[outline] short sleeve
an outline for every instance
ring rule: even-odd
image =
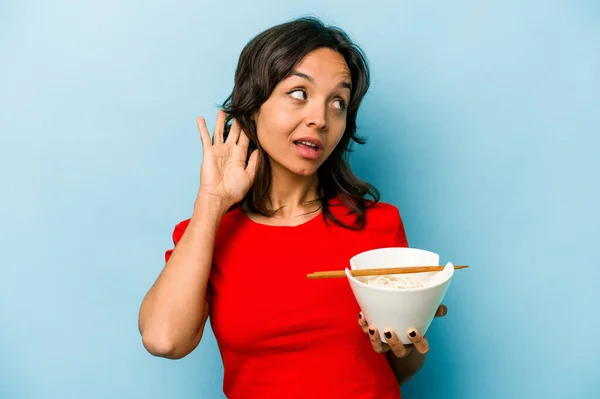
[[[181,239],[184,233],[190,222],[190,218],[177,224],[174,229],[172,233],[172,237],[174,248],[168,249],[165,253],[165,262],[168,262],[176,246]],[[205,298],[210,307],[211,301],[211,291],[210,280],[206,290]]]
[[[396,208],[395,220],[396,218],[396,226],[394,230],[393,241],[393,247],[409,247],[407,238],[402,218],[401,217],[400,212]]]
[[[187,219],[177,224],[174,229],[172,234],[172,238],[174,247],[170,249],[168,249],[165,253],[165,262],[169,262],[168,261],[174,250],[174,248],[178,243],[182,237],[188,225],[189,225],[190,219]]]

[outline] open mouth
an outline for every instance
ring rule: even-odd
[[[316,152],[317,151],[319,150],[319,146],[313,143],[307,141],[303,141],[301,140],[299,141],[294,141],[295,146],[296,145],[305,147],[312,150]]]

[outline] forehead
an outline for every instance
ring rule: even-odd
[[[343,56],[339,53],[333,50],[326,48],[322,48],[313,51],[306,55],[297,65],[295,70],[309,74],[315,77],[326,75],[329,78],[346,79],[344,80],[350,81],[351,74],[348,66]]]

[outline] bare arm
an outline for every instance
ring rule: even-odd
[[[208,305],[205,298],[212,261],[216,232],[226,209],[222,202],[208,196],[199,196],[190,223],[158,278],[146,295],[142,303],[139,315],[139,328],[144,346],[152,355],[174,359],[182,358],[194,350],[200,341],[209,313]]]
[[[153,355],[173,359],[179,359],[190,353],[200,342],[209,313],[209,308],[205,298],[212,261],[216,235],[223,216],[232,205],[241,201],[252,185],[256,174],[258,154],[255,150],[246,163],[249,139],[235,120],[227,137],[224,141],[225,112],[219,111],[214,133],[213,145],[204,118],[197,120],[203,147],[203,158],[201,170],[201,183],[191,220],[161,273],[142,301],[138,323],[144,347]]]

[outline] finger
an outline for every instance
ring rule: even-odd
[[[421,354],[425,354],[429,351],[429,347],[427,339],[422,336],[416,329],[409,329],[407,333],[409,338],[413,344],[414,348]]]
[[[226,115],[224,111],[220,110],[218,112],[214,130],[214,143],[217,144],[221,144],[224,142],[224,138],[223,138]]]
[[[236,138],[238,146],[242,147],[246,152],[247,150],[250,142],[248,137],[245,131],[242,131],[241,126],[240,128],[238,124],[237,134],[239,138],[239,140]]]
[[[232,124],[227,138],[227,142],[237,143],[240,136],[240,132],[241,130],[237,120],[234,119]]]
[[[446,315],[448,311],[446,306],[442,304],[443,305],[440,305],[436,311],[435,316],[436,317],[441,317],[446,316]]]
[[[369,336],[373,349],[378,353],[382,353],[386,352],[386,345],[388,350],[389,350],[389,346],[384,344],[381,340],[379,334],[377,330],[374,326],[369,326],[368,329]]]
[[[210,135],[207,128],[205,119],[202,117],[198,117],[197,120],[197,125],[199,130],[203,148],[208,148],[211,144],[211,140]]]
[[[384,334],[388,345],[395,355],[396,357],[401,358],[407,356],[412,348],[412,346],[408,347],[403,344],[399,339],[397,335],[392,331],[385,331]]]
[[[368,324],[366,318],[362,312],[360,312],[359,315],[358,323],[361,328],[363,332],[363,333],[367,334],[369,333]]]
[[[246,167],[246,171],[252,180],[253,181],[254,181],[256,174],[257,170],[258,156],[258,150],[254,150],[250,156],[248,161],[248,165]]]

